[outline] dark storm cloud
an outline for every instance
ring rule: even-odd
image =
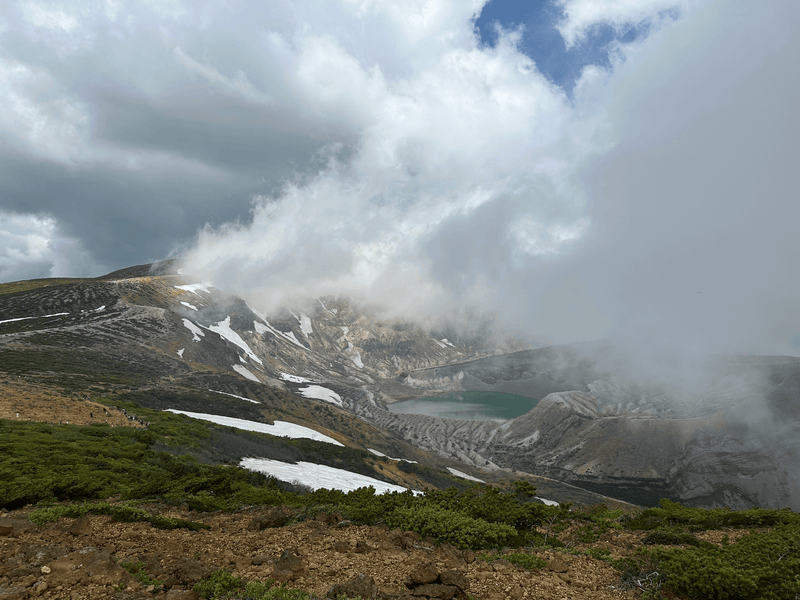
[[[294,68],[290,39],[281,37],[289,15],[282,21],[254,6],[238,12],[214,5],[184,7],[179,4],[150,7],[134,4],[117,7],[88,1],[84,3],[20,3],[8,5],[1,16],[0,77],[6,90],[2,97],[0,168],[0,211],[20,215],[46,214],[57,222],[58,228],[94,258],[89,269],[111,269],[164,256],[208,222],[217,224],[246,217],[253,195],[276,192],[284,183],[317,168],[315,154],[324,143],[353,143],[356,139],[347,120],[304,100],[303,82],[287,84],[286,77]],[[89,265],[74,264],[73,271],[85,274]]]

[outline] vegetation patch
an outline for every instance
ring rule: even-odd
[[[116,505],[104,502],[80,504],[61,505],[38,509],[31,512],[28,517],[30,521],[42,525],[46,523],[57,521],[60,517],[79,518],[88,514],[101,515],[110,515],[115,521],[126,522],[148,522],[158,529],[168,530],[184,528],[194,531],[211,528],[207,525],[184,520],[154,515],[130,503]]]
[[[193,590],[206,600],[311,600],[311,595],[301,590],[278,586],[274,580],[270,579],[263,582],[246,582],[242,579],[234,577],[223,569],[213,573],[207,578],[195,584]]]
[[[161,580],[152,578],[147,572],[145,564],[140,561],[135,562],[123,562],[119,565],[124,568],[141,584],[145,586],[153,586],[153,593],[158,593],[163,583]]]

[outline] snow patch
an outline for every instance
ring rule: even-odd
[[[235,345],[243,349],[250,358],[259,364],[263,364],[260,358],[252,351],[248,345],[230,326],[230,315],[225,320],[207,328]]]
[[[538,497],[534,497],[538,500],[549,506],[559,506],[559,503],[555,501],[545,499]]]
[[[449,342],[447,338],[443,338],[441,341],[445,344],[451,347],[456,347],[450,342]]]
[[[16,318],[9,319],[0,321],[0,324],[18,321],[30,319],[43,318],[62,316],[70,314],[71,313],[65,312],[63,313],[59,313],[47,315]]]
[[[464,479],[481,483],[485,483],[485,481],[475,477],[469,475],[456,469],[447,466],[448,471],[453,475]]]
[[[416,464],[418,461],[410,461],[406,459],[396,458],[390,457],[374,449],[368,448],[368,451],[379,457],[386,458],[390,460],[397,461],[402,461]]]
[[[342,401],[340,396],[330,389],[317,385],[312,385],[299,389],[299,393],[303,396],[310,399],[317,399],[333,403],[339,406],[342,406]]]
[[[191,284],[179,286],[175,286],[175,288],[193,293],[199,296],[198,290],[210,294],[209,287],[212,287],[212,284],[208,283],[195,283]]]
[[[324,442],[339,446],[344,445],[332,438],[307,427],[283,421],[274,421],[273,425],[225,416],[191,412],[174,409],[167,409],[167,411],[177,414],[183,414],[192,418],[208,421],[218,424],[244,430],[265,433],[279,437],[300,438],[310,439]]]
[[[197,307],[187,302],[183,301],[180,302],[180,303],[185,306],[191,309],[196,311],[198,310]]]
[[[295,383],[311,383],[311,380],[299,376],[293,375],[287,373],[281,372],[279,377],[283,380]]]
[[[303,334],[307,337],[313,333],[312,325],[312,321],[308,316],[301,312],[299,319],[300,327]]]
[[[182,319],[184,326],[188,329],[193,333],[193,337],[192,341],[197,342],[201,341],[199,337],[204,337],[204,333],[196,324],[185,318]]]
[[[261,402],[249,399],[244,397],[229,393],[216,390],[209,389],[208,391],[225,395],[237,398],[238,399],[244,400],[251,403],[260,404]]]
[[[106,305],[103,305],[98,308],[93,311],[95,312],[102,312],[106,309]]]
[[[350,349],[352,350],[351,359],[354,364],[359,368],[364,368],[364,366],[360,353],[352,348],[352,344],[350,344]]]
[[[318,298],[318,302],[320,303],[324,310],[328,312],[333,315],[337,314],[336,313],[327,308],[323,301],[322,300]]]
[[[238,373],[246,378],[256,382],[260,382],[260,380],[251,372],[246,368],[241,365],[232,365],[232,369]]]
[[[177,351],[177,355],[181,358],[183,358],[183,354],[185,350],[185,348],[182,348]]]
[[[378,494],[390,492],[405,492],[406,488],[380,481],[376,479],[355,473],[318,464],[300,461],[296,464],[292,464],[270,459],[252,458],[243,458],[239,465],[244,468],[270,475],[284,481],[295,482],[313,489],[336,489],[348,492],[364,487],[372,486]]]
[[[272,327],[266,320],[262,318],[265,324],[254,321],[254,326],[257,333],[262,334],[268,332],[276,336],[284,339],[296,345],[305,350],[308,349],[296,339],[293,332],[285,333]]]

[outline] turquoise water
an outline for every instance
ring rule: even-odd
[[[440,396],[405,400],[388,405],[390,412],[397,414],[417,414],[437,417],[476,420],[484,420],[499,419],[506,420],[515,418],[528,412],[537,405],[538,400],[513,394],[496,392],[465,391],[467,392],[455,392]]]

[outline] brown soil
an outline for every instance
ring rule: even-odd
[[[113,427],[118,426],[143,427],[138,421],[130,419],[121,411],[87,399],[58,393],[53,386],[40,384],[12,375],[0,373],[0,418],[15,421],[33,421],[51,423],[62,423],[80,425],[88,425],[94,423],[106,423]]]
[[[552,569],[525,570],[505,561],[486,563],[467,551],[460,551],[447,545],[437,547],[413,534],[390,531],[384,526],[354,526],[345,521],[336,525],[322,515],[315,519],[288,526],[258,530],[258,525],[269,513],[269,509],[250,509],[231,514],[202,514],[160,505],[144,507],[154,513],[206,523],[212,527],[209,531],[159,530],[146,523],[119,523],[106,516],[87,516],[77,520],[64,518],[40,527],[27,521],[28,508],[0,515],[0,598],[108,598],[197,597],[183,592],[214,570],[223,569],[247,580],[265,580],[275,573],[277,560],[287,551],[292,551],[301,558],[303,569],[285,577],[289,586],[323,596],[335,584],[345,582],[361,574],[373,577],[382,595],[405,591],[404,581],[420,563],[432,563],[439,571],[454,570],[464,573],[469,583],[469,595],[486,600],[517,598],[618,600],[637,597],[634,592],[614,589],[619,583],[617,572],[606,563],[584,556],[569,556],[550,550],[524,550],[551,562]],[[155,591],[138,583],[117,565],[127,562],[143,562],[149,575],[170,585],[169,592]],[[608,543],[624,554],[627,549],[612,538]]]

